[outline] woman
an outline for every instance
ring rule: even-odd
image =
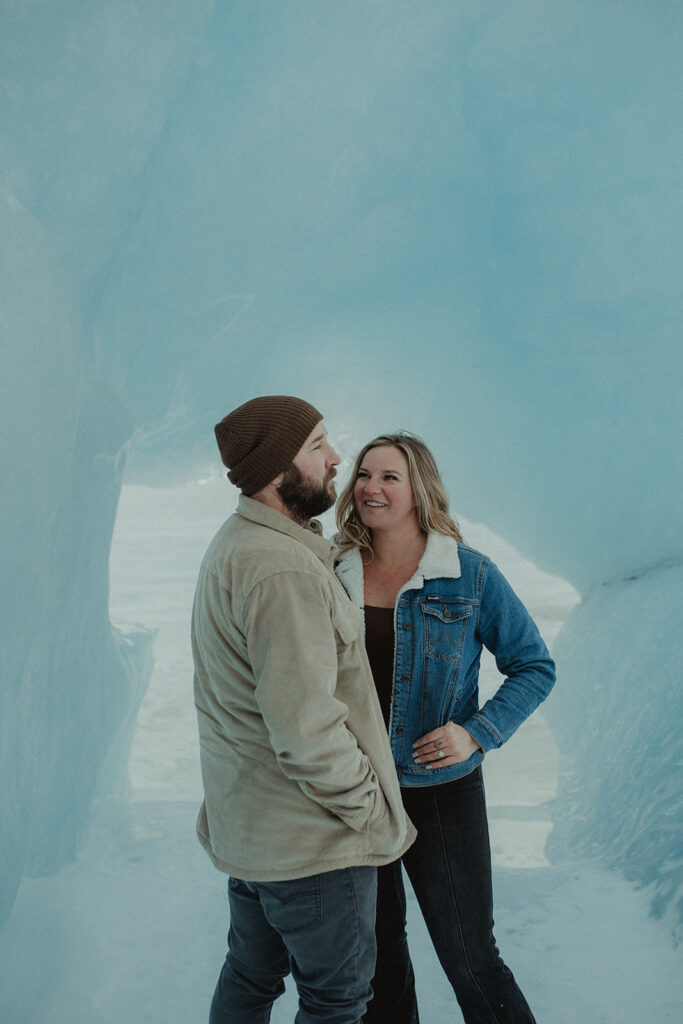
[[[367,650],[389,734],[406,810],[418,829],[418,840],[402,858],[440,961],[452,985],[467,1024],[534,1024],[533,1016],[512,975],[498,954],[493,934],[490,846],[480,764],[486,751],[500,746],[546,697],[554,682],[554,665],[531,617],[495,565],[485,556],[464,545],[448,507],[448,499],[433,458],[423,442],[408,433],[379,436],[363,448],[337,507],[337,574],[352,600],[364,611]],[[363,1021],[375,1024],[413,1024],[418,1021],[413,974],[405,934],[405,896],[399,862],[380,869],[377,916],[378,955],[372,998]],[[504,680],[495,695],[479,709],[477,681],[482,644],[492,651]]]

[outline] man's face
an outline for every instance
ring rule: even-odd
[[[336,489],[333,482],[340,459],[327,440],[327,433],[321,421],[310,434],[293,460],[293,465],[284,472],[281,482],[277,488],[278,494],[294,520],[303,523],[320,514],[332,506],[336,498]]]

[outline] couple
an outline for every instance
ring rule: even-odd
[[[300,996],[297,1022],[411,1024],[418,1021],[414,979],[405,933],[406,904],[401,865],[406,868],[437,953],[468,1024],[533,1024],[534,1018],[493,938],[490,849],[480,764],[486,751],[500,746],[547,695],[554,682],[554,664],[528,612],[493,563],[461,542],[433,457],[423,443],[407,433],[379,437],[363,448],[337,507],[338,533],[332,547],[313,518],[333,505],[338,457],[328,440],[320,412],[302,399],[286,396],[254,398],[228,415],[214,429],[229,479],[242,491],[237,511],[220,527],[202,562],[195,598],[192,631],[204,798],[198,821],[198,836],[216,866],[229,875],[230,926],[227,956],[213,996],[209,1024],[265,1024],[291,970]],[[477,679],[482,644],[492,651],[505,679],[495,695],[479,710]]]

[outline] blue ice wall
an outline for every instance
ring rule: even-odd
[[[0,233],[3,249],[0,284],[3,331],[3,368],[0,397],[5,423],[2,450],[3,503],[0,554],[2,569],[3,614],[0,628],[1,690],[0,739],[0,921],[8,914],[23,871],[37,875],[54,870],[72,858],[104,761],[114,737],[119,737],[120,755],[107,770],[107,791],[122,791],[126,750],[138,704],[151,668],[148,636],[118,637],[108,621],[108,555],[123,465],[119,452],[132,430],[131,418],[93,368],[82,334],[78,309],[54,242],[36,219],[6,193],[0,197]]]
[[[680,753],[680,725],[683,715],[683,698],[680,685],[680,624],[683,619],[683,571],[679,565],[610,583],[590,591],[570,617],[553,650],[561,671],[561,699],[548,703],[548,718],[566,753],[556,805],[555,822],[548,844],[548,856],[560,859],[569,851],[621,868],[627,877],[652,886],[652,908],[658,917],[673,903],[680,923],[683,916],[679,895],[683,876],[680,836],[681,808],[680,774],[676,759]],[[679,940],[683,938],[683,929],[674,925]]]
[[[203,26],[199,4],[185,15],[183,4],[143,4],[40,3],[0,5],[2,180],[0,184],[0,297],[2,344],[0,391],[4,429],[0,453],[4,494],[0,535],[3,593],[0,646],[2,689],[0,695],[0,923],[7,917],[23,873],[40,874],[55,870],[74,856],[97,784],[109,793],[125,790],[125,760],[136,710],[151,668],[149,637],[143,632],[122,637],[113,632],[108,619],[108,557],[127,445],[138,421],[123,388],[120,367],[127,351],[102,351],[94,336],[93,321],[107,277],[140,206],[146,165],[159,140],[172,98],[181,86]]]
[[[72,849],[87,812],[96,763],[127,728],[143,686],[144,640],[133,657],[108,626],[106,559],[122,471],[159,482],[215,462],[211,427],[228,409],[256,393],[295,392],[324,409],[330,427],[361,442],[377,431],[401,425],[422,433],[436,450],[457,509],[496,528],[546,568],[565,575],[586,594],[607,594],[626,577],[655,578],[680,562],[680,462],[673,439],[681,420],[676,379],[681,367],[681,10],[673,0],[648,5],[535,0],[511,4],[337,0],[118,3],[37,0],[30,4],[0,3],[1,131],[3,172],[3,330],[9,370],[3,381],[11,440],[2,446],[3,475],[14,484],[1,549],[12,602],[0,639],[8,663],[0,727],[8,820],[6,907],[22,871],[56,867]],[[611,651],[645,643],[651,658],[654,714],[628,782],[639,805],[649,797],[638,768],[656,750],[664,774],[674,756],[673,741],[662,749],[672,638],[620,629],[603,613],[580,623]],[[568,780],[580,788],[586,767],[575,751],[578,730],[597,743],[608,717],[569,633],[554,702]],[[637,714],[643,692],[625,675],[616,685],[624,720]],[[582,826],[568,798],[557,815],[571,817],[563,849],[576,847]],[[56,800],[60,825],[45,812]]]

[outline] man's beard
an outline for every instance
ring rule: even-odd
[[[323,513],[333,505],[336,499],[336,489],[331,482],[336,473],[334,468],[328,470],[322,482],[318,483],[306,477],[293,463],[289,469],[284,472],[282,481],[277,488],[277,492],[292,518],[300,524],[305,524],[311,519]]]

